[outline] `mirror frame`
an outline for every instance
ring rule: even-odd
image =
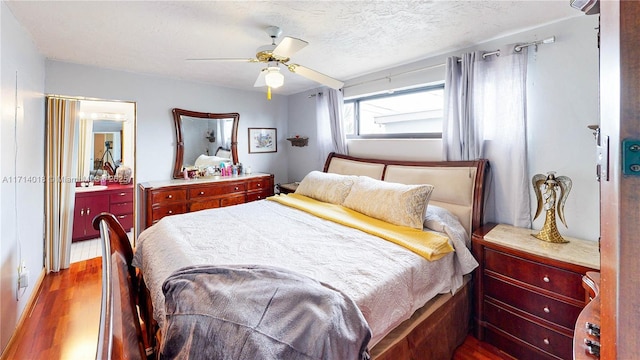
[[[182,170],[184,161],[184,141],[183,137],[181,116],[186,116],[205,119],[233,119],[233,122],[231,134],[231,146],[232,160],[234,164],[238,164],[237,145],[237,133],[240,114],[238,113],[206,113],[174,108],[172,111],[174,119],[176,138],[176,148],[174,166],[173,177],[174,179],[183,178]]]

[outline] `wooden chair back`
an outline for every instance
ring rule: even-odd
[[[102,213],[94,218],[93,223],[94,228],[100,231],[102,250],[102,289],[100,327],[96,359],[102,360],[121,359],[147,359],[143,343],[143,335],[136,305],[137,284],[135,268],[131,265],[133,257],[133,251],[126,233],[113,214],[107,213]]]

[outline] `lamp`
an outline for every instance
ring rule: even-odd
[[[277,88],[283,85],[284,81],[284,75],[281,74],[280,71],[279,67],[275,66],[267,68],[267,72],[264,79],[267,86],[271,88]]]

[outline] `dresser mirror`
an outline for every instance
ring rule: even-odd
[[[217,159],[238,163],[237,148],[237,133],[239,118],[239,113],[206,113],[174,108],[173,113],[176,135],[176,148],[173,178],[183,178],[183,169],[194,166],[198,158]]]

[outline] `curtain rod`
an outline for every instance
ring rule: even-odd
[[[387,80],[391,81],[391,78],[412,73],[436,68],[445,66],[447,63],[441,63],[420,68],[406,71],[374,79],[363,81],[355,84],[351,84],[342,88],[348,88],[382,80]],[[554,43],[556,39],[554,36],[541,40],[523,44],[519,44],[514,47],[514,51],[519,52],[525,47],[536,46],[540,44],[545,44]],[[500,56],[500,50],[496,50],[488,52],[482,54],[483,59],[489,56],[495,55]],[[458,63],[462,60],[458,59]]]
[[[541,40],[523,44],[514,46],[514,51],[519,52],[524,48],[526,47],[535,46],[542,44],[546,44],[555,43],[556,38],[554,37],[556,36],[551,36],[551,37]]]

